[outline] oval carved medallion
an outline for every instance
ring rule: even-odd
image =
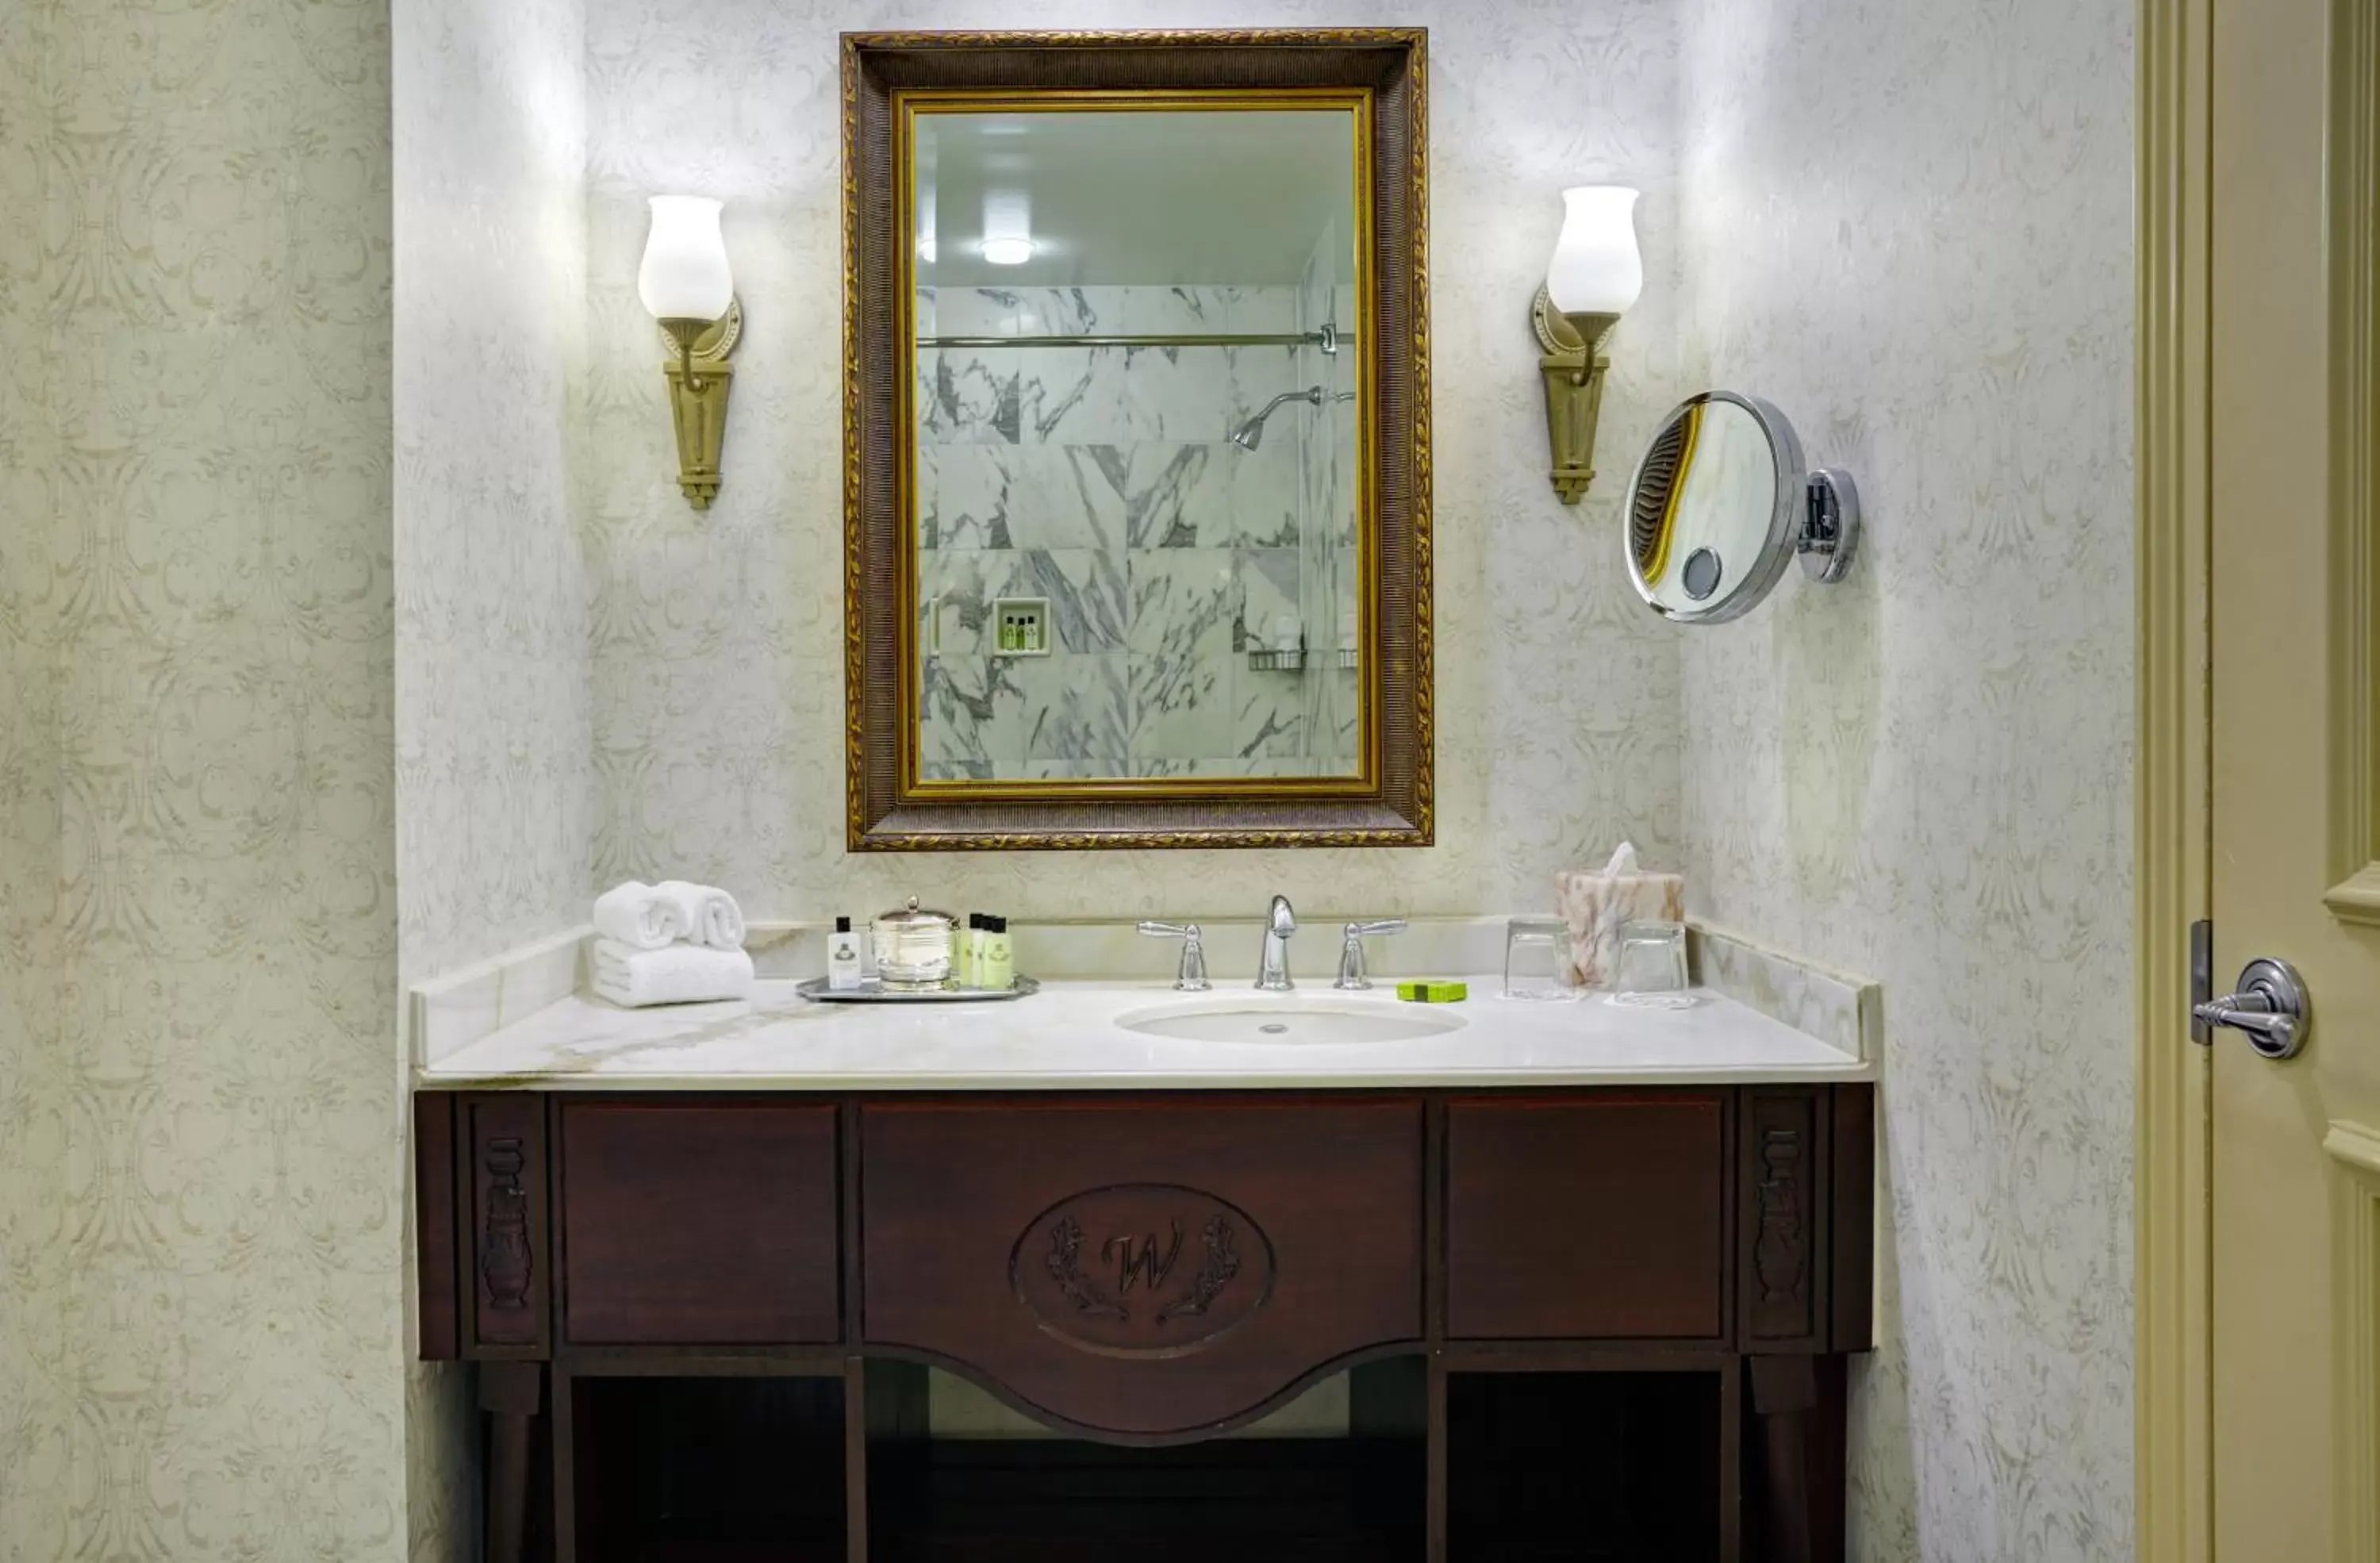
[[[1088,1352],[1120,1358],[1181,1357],[1213,1343],[1262,1308],[1272,1293],[1277,1266],[1269,1239],[1245,1212],[1211,1193],[1175,1184],[1123,1184],[1085,1192],[1051,1206],[1030,1223],[1011,1249],[1010,1276],[1014,1290],[1042,1331]]]

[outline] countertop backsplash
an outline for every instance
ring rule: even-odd
[[[1863,1060],[1880,1057],[1881,992],[1877,985],[1754,944],[1727,931],[1690,925],[1690,956],[1694,982]],[[560,933],[413,987],[410,1002],[412,1054],[418,1067],[431,1064],[580,991],[585,982],[585,948],[594,930],[585,927]],[[1141,937],[1130,922],[1040,922],[1013,921],[1016,970],[1047,981],[1171,981],[1179,957],[1178,943]],[[1403,933],[1367,940],[1368,965],[1374,979],[1501,971],[1505,917],[1417,918]],[[824,972],[830,920],[753,922],[746,942],[762,981],[808,978]],[[1253,980],[1261,933],[1257,918],[1202,923],[1210,975],[1219,987]],[[1342,918],[1308,918],[1293,942],[1290,966],[1303,989],[1327,991],[1337,968]]]

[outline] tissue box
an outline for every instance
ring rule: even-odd
[[[1641,920],[1683,922],[1683,876],[1637,871],[1633,847],[1624,844],[1603,871],[1570,870],[1555,875],[1557,909],[1567,924],[1570,936],[1570,961],[1564,978],[1573,986],[1597,988],[1609,987],[1620,928],[1626,922]]]

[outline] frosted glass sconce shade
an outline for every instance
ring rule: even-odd
[[[1578,504],[1594,479],[1593,458],[1601,393],[1609,361],[1602,346],[1613,326],[1641,295],[1645,273],[1633,223],[1638,191],[1621,186],[1583,186],[1563,191],[1565,215],[1545,283],[1533,300],[1533,323],[1540,346],[1551,456],[1551,479],[1563,504]]]
[[[721,201],[706,198],[686,196],[658,196],[650,199],[651,224],[638,275],[639,297],[657,320],[718,321],[725,315],[734,297],[732,276],[721,228]]]
[[[638,297],[662,325],[675,357],[665,365],[681,467],[679,482],[686,498],[697,510],[707,510],[720,490],[723,432],[733,370],[727,360],[740,334],[741,321],[721,226],[721,201],[686,195],[650,198],[651,224],[638,275]]]
[[[1565,314],[1622,314],[1638,300],[1644,285],[1643,266],[1634,229],[1633,212],[1640,192],[1628,187],[1587,185],[1564,190],[1565,217],[1548,273],[1547,289],[1556,309]]]

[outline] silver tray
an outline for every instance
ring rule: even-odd
[[[887,990],[876,977],[867,978],[859,988],[832,989],[826,977],[809,978],[797,984],[797,995],[808,1000],[828,1003],[937,1003],[1014,1000],[1038,992],[1040,986],[1037,979],[1021,975],[1014,978],[1013,987],[1002,989],[948,987],[919,990]]]

